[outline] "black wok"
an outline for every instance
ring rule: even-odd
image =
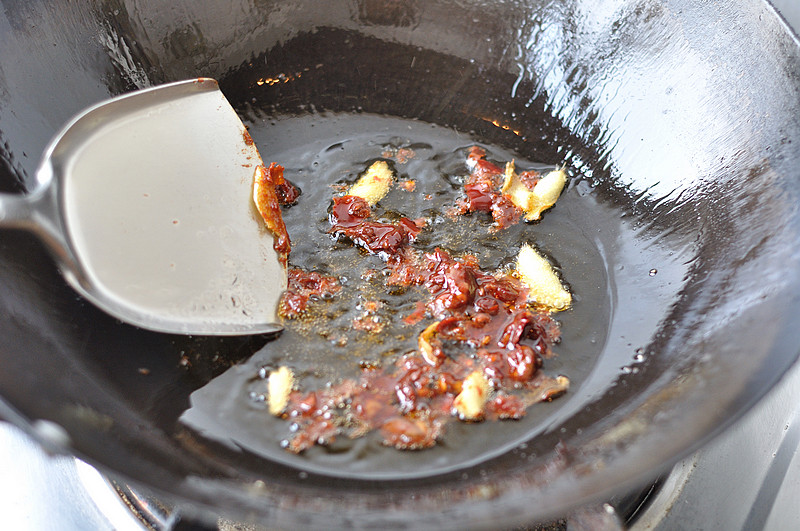
[[[278,527],[502,527],[563,514],[574,506],[618,492],[654,476],[728,426],[771,388],[797,357],[800,340],[800,214],[800,47],[769,5],[759,0],[696,2],[680,0],[537,1],[411,0],[172,2],[167,5],[143,0],[88,2],[2,0],[0,26],[0,189],[14,193],[31,189],[38,157],[51,136],[72,114],[100,99],[139,87],[201,75],[215,77],[244,119],[257,126],[279,116],[313,116],[325,112],[387,115],[442,126],[525,159],[568,164],[573,179],[563,198],[587,198],[593,209],[556,208],[541,226],[570,214],[602,258],[604,306],[595,311],[602,330],[573,387],[534,427],[508,444],[425,474],[376,476],[327,470],[266,458],[246,448],[229,448],[190,434],[177,419],[189,406],[189,395],[269,343],[269,337],[215,339],[168,336],[125,326],[88,304],[66,286],[40,244],[23,233],[0,232],[0,413],[35,434],[49,449],[74,453],[107,471],[146,486],[190,512],[266,522]],[[282,138],[266,134],[256,140],[266,160]],[[565,315],[564,329],[581,326],[578,319]],[[404,454],[398,463],[412,463],[421,454]]]

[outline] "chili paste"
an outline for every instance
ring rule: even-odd
[[[330,444],[337,436],[359,437],[376,431],[385,444],[399,449],[418,450],[436,445],[450,422],[522,418],[530,405],[555,398],[566,391],[569,381],[563,377],[549,377],[541,371],[543,360],[552,355],[552,346],[560,340],[560,328],[548,309],[529,304],[529,289],[510,271],[488,271],[481,268],[475,255],[454,256],[444,248],[422,249],[415,245],[420,233],[429,229],[422,220],[396,217],[390,221],[375,218],[372,207],[362,197],[346,194],[333,197],[329,215],[331,236],[361,248],[364,255],[375,255],[383,259],[386,290],[394,286],[418,289],[422,295],[415,310],[402,320],[405,325],[419,330],[417,348],[401,354],[386,363],[362,365],[359,375],[318,389],[292,391],[281,416],[292,423],[292,436],[284,441],[285,448],[298,453],[316,444]],[[465,196],[456,207],[457,213],[490,212],[498,229],[518,221],[522,212],[500,193],[504,170],[487,160],[480,147],[471,149],[467,162],[471,172],[464,185]],[[335,278],[293,267],[289,273],[289,287],[282,300],[279,313],[288,320],[302,317],[312,299],[336,297],[341,287]],[[458,404],[466,392],[468,379],[486,383],[487,394],[478,403],[478,414],[467,414]],[[370,324],[369,317],[381,306],[373,301],[352,326],[361,333],[380,333],[381,327]],[[534,174],[519,177],[535,185]],[[363,275],[375,273],[365,266]]]

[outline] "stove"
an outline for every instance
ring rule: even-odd
[[[680,462],[665,476],[657,478],[637,491],[596,506],[581,509],[559,521],[532,526],[531,529],[629,529],[633,531],[665,531],[690,528],[707,530],[796,529],[800,520],[800,365],[796,364],[764,399],[735,424],[699,451]],[[10,423],[0,421],[0,499],[6,528],[35,531],[56,528],[63,531],[94,530],[140,531],[145,530],[168,531],[217,529],[242,531],[256,529],[251,526],[220,520],[215,525],[199,524],[183,518],[180,510],[166,505],[136,489],[103,476],[96,469],[74,457],[48,454],[30,437]],[[773,0],[773,4],[796,33],[800,33],[800,4],[795,0]]]

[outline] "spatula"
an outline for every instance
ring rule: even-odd
[[[170,333],[221,335],[268,333],[281,330],[276,316],[278,300],[286,285],[286,271],[273,247],[273,239],[252,202],[253,173],[262,160],[246,129],[213,79],[201,78],[128,93],[91,107],[73,119],[50,143],[37,172],[37,188],[25,196],[0,194],[0,227],[28,229],[38,235],[52,251],[67,281],[83,296],[118,319],[143,328]]]

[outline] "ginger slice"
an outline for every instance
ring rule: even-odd
[[[436,351],[434,347],[431,343],[435,334],[440,321],[436,321],[424,329],[418,338],[418,347],[424,359],[430,364],[434,366],[440,365],[441,361],[436,354]]]
[[[474,421],[483,418],[483,411],[485,403],[487,402],[490,389],[488,381],[481,371],[474,371],[462,383],[462,391],[454,398],[453,407],[461,419]]]
[[[567,392],[570,385],[570,381],[566,376],[560,375],[539,390],[538,397],[539,401],[551,401]]]
[[[528,244],[522,246],[517,257],[516,266],[516,273],[518,277],[529,290],[529,300],[553,310],[558,311],[567,309],[571,303],[571,295],[564,287],[549,262]]]
[[[394,173],[385,161],[375,161],[366,171],[351,187],[346,194],[363,198],[372,207],[387,194],[394,180]]]
[[[290,394],[294,385],[294,376],[292,370],[285,366],[282,366],[269,374],[267,385],[268,389],[268,395],[267,397],[270,414],[278,416],[283,412],[288,404]]]
[[[525,220],[532,221],[540,219],[542,212],[552,207],[556,202],[566,183],[566,173],[563,168],[551,171],[537,182],[531,191],[519,178],[515,170],[513,161],[506,163],[504,181],[501,192],[510,199],[513,204],[525,212]]]

